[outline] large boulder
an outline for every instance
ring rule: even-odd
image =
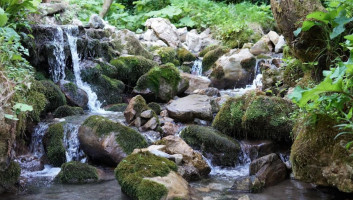
[[[185,93],[190,94],[192,94],[195,90],[206,89],[208,88],[211,83],[211,82],[208,78],[200,76],[193,75],[188,73],[182,73],[180,74],[182,78],[188,80],[189,82],[189,86]]]
[[[245,87],[255,76],[254,72],[254,68],[256,64],[256,59],[253,54],[250,53],[249,49],[243,49],[237,50],[235,49],[224,55],[217,60],[212,70],[211,76],[212,86],[221,89],[228,89]]]
[[[11,191],[14,187],[14,186],[18,181],[21,173],[21,169],[18,163],[14,162],[15,161],[10,161],[7,167],[0,170],[0,193],[4,192],[5,191]]]
[[[48,131],[45,135],[43,139],[43,141],[44,149],[48,158],[50,164],[56,167],[60,167],[62,164],[66,162],[66,153],[65,148],[63,142],[64,134],[64,130],[63,123],[58,123],[56,124],[50,125]]]
[[[251,139],[267,139],[272,140],[275,142],[291,142],[290,133],[292,129],[292,121],[290,115],[293,109],[292,103],[279,97],[271,97],[265,96],[261,93],[250,92],[240,97],[228,99],[214,119],[212,126],[223,133],[230,136],[240,139],[244,138]]]
[[[149,72],[139,78],[136,85],[134,89],[134,93],[140,94],[149,100],[159,100],[167,103],[171,99],[178,94],[182,94],[188,87],[179,87],[184,84],[185,80],[181,78],[179,71],[173,64],[169,63],[164,65],[152,68]]]
[[[139,78],[146,73],[151,69],[156,66],[158,66],[158,64],[157,63],[143,57],[139,56],[128,56],[126,57],[120,57],[116,59],[111,60],[110,64],[114,66],[117,72],[113,78],[123,81],[123,82],[131,87],[135,86]]]
[[[286,165],[285,165],[277,154],[273,153],[266,156],[257,159],[251,162],[249,169],[249,175],[255,175],[260,181],[264,187],[273,186],[286,179],[288,174]]]
[[[291,160],[293,173],[295,178],[302,181],[309,182],[322,186],[326,186],[337,187],[340,191],[348,193],[353,192],[353,182],[351,177],[353,176],[353,163],[352,150],[344,147],[348,142],[353,140],[352,136],[347,134],[336,138],[334,137],[341,132],[336,126],[335,120],[327,116],[321,115],[312,118],[315,116],[308,116],[299,118],[296,123],[293,130],[293,135],[296,137],[291,150],[290,162]]]
[[[180,135],[188,144],[197,149],[201,151],[205,156],[210,158],[214,164],[224,166],[234,166],[238,163],[241,156],[241,150],[239,142],[238,142],[214,129],[208,127],[193,125],[187,127],[182,131]]]
[[[93,115],[86,119],[79,129],[78,138],[80,142],[80,147],[91,160],[96,163],[109,165],[110,166],[115,166],[136,148],[142,148],[147,146],[147,143],[143,136],[142,136],[136,131],[119,123],[116,123],[108,119],[101,116],[97,116]]]
[[[66,105],[67,102],[66,101],[65,95],[61,92],[60,88],[51,81],[47,80],[46,80],[41,81],[41,82],[45,88],[44,93],[45,96],[48,101],[48,103],[46,106],[45,110],[49,112],[49,111],[53,111],[57,108],[61,106]]]
[[[124,112],[124,116],[127,123],[134,126],[138,128],[142,131],[151,130],[155,130],[160,126],[157,114],[150,108],[147,105],[145,100],[142,96],[138,95],[136,96],[130,100],[129,104]]]
[[[177,169],[177,165],[173,161],[154,155],[149,152],[139,152],[129,156],[115,168],[115,176],[121,186],[121,190],[126,194],[132,198],[141,200],[148,199],[153,199],[160,200],[164,199],[168,200],[179,199],[190,199],[189,187],[188,184],[181,176],[176,173]]]
[[[59,174],[57,175],[55,179],[61,183],[68,184],[82,184],[96,182],[99,180],[99,173],[98,169],[86,163],[82,163],[75,161],[70,161],[72,162],[65,163],[61,166],[61,170]]]
[[[194,180],[200,180],[202,176],[203,177],[206,176],[210,173],[211,169],[209,165],[207,163],[203,158],[201,154],[195,151],[183,140],[180,137],[176,136],[169,136],[165,137],[161,140],[156,143],[165,145],[165,147],[163,151],[169,154],[181,154],[182,156],[182,165],[178,167],[178,171],[183,177],[184,178],[189,181]]]
[[[215,63],[219,58],[230,51],[230,49],[229,48],[220,46],[221,47],[215,46],[210,46],[209,51],[203,55],[202,65],[203,71],[204,72],[208,71]],[[211,49],[214,47],[218,47],[219,48]],[[203,53],[206,51],[202,52]]]
[[[273,37],[271,33],[270,35],[266,35],[262,37],[259,41],[254,44],[253,47],[251,47],[250,51],[253,55],[258,56],[256,55],[264,54],[272,52],[272,51],[274,47],[272,42],[271,41],[270,37]],[[274,38],[271,39],[275,40]]]
[[[171,47],[176,48],[180,45],[180,40],[179,35],[177,29],[168,19],[160,18],[151,18],[146,21],[145,26],[148,28],[153,29],[153,30],[158,37],[159,38],[166,43]]]
[[[87,108],[88,101],[88,97],[87,93],[83,90],[77,87],[77,85],[71,82],[60,82],[60,88],[66,97],[68,104],[72,105],[73,106],[78,106],[84,109]]]
[[[166,108],[168,111],[168,115],[172,118],[180,121],[187,122],[194,121],[195,117],[196,118],[207,120],[212,120],[213,116],[213,113],[212,102],[211,98],[205,95],[198,95],[195,94],[174,100],[168,104]]]

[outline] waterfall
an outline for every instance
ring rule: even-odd
[[[67,162],[74,161],[85,161],[85,155],[84,153],[79,147],[80,144],[78,138],[78,133],[80,125],[76,124],[66,123],[64,127],[64,143],[66,151],[66,158]]]
[[[31,153],[38,158],[41,158],[44,154],[44,148],[42,142],[43,137],[44,135],[47,131],[49,127],[49,124],[47,123],[40,122],[35,129],[31,140],[30,148],[29,148]]]
[[[78,55],[77,48],[77,39],[78,31],[79,31],[77,26],[67,26],[65,30],[65,33],[68,39],[68,41],[70,48],[72,59],[72,63],[77,86],[86,92],[88,96],[88,106],[91,112],[104,112],[104,110],[100,108],[101,104],[98,100],[96,93],[92,91],[91,87],[86,83],[82,81],[81,74],[80,59]]]
[[[198,59],[199,60],[195,60],[191,70],[191,74],[199,76],[202,76],[202,60]]]
[[[54,31],[53,47],[54,47],[52,56],[49,56],[48,61],[50,69],[49,70],[53,80],[56,83],[60,81],[61,80],[65,79],[65,69],[66,65],[65,63],[64,44],[64,36],[62,28],[58,26],[55,32]]]

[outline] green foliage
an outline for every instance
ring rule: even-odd
[[[45,139],[45,143],[46,151],[48,157],[49,163],[56,167],[60,167],[62,164],[66,162],[66,159],[65,148],[63,144],[64,132],[63,124],[62,123],[58,123],[49,126],[49,129]]]
[[[94,182],[98,180],[98,172],[96,168],[86,163],[82,163],[74,161],[70,161],[72,162],[65,163],[61,166],[61,170],[59,174],[58,174],[56,178],[59,182],[64,183],[75,184],[79,183],[80,184],[85,183]]]
[[[144,180],[143,178],[148,177],[154,177],[159,176],[163,177],[168,175],[170,171],[176,171],[177,167],[175,163],[165,158],[159,157],[154,155],[149,152],[140,152],[129,156],[119,163],[119,164],[115,170],[115,176],[122,188],[122,191],[134,199],[155,199],[157,200],[167,194],[166,187],[162,185],[155,182],[151,183],[151,181]]]

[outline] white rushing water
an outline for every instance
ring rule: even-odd
[[[79,148],[80,144],[78,138],[78,133],[80,125],[81,124],[76,124],[66,123],[64,126],[64,143],[66,151],[65,153],[66,155],[66,160],[67,162],[74,161],[78,161],[85,162],[86,160],[86,158],[84,152]]]
[[[77,39],[78,31],[79,31],[77,26],[67,26],[65,30],[65,33],[68,39],[68,41],[70,48],[72,59],[72,63],[77,86],[86,92],[88,96],[88,106],[91,112],[98,113],[103,113],[105,112],[101,107],[102,104],[99,101],[96,93],[91,89],[90,85],[84,82],[83,81],[81,77],[81,72],[80,61],[79,56],[77,50]]]
[[[43,137],[44,135],[47,131],[49,127],[49,125],[48,123],[40,122],[36,127],[33,134],[32,135],[30,147],[29,149],[32,154],[37,157],[40,158],[44,155],[44,148],[42,142]]]
[[[65,69],[66,65],[65,63],[64,44],[64,36],[62,28],[58,26],[55,33],[54,34],[53,47],[54,47],[53,51],[53,55],[48,58],[49,67],[49,71],[51,75],[54,82],[56,83],[60,81],[61,80],[65,79]]]
[[[199,60],[195,60],[191,70],[191,74],[199,76],[202,76],[203,71],[202,66],[202,60],[198,59]]]

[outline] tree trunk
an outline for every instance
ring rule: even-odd
[[[104,0],[104,1],[101,12],[100,12],[99,16],[103,18],[104,18],[107,13],[108,12],[110,7],[113,2],[113,0]]]
[[[298,28],[301,27],[303,21],[305,21],[307,15],[315,11],[325,11],[325,9],[321,4],[320,0],[271,0],[271,8],[279,29],[281,30],[287,42],[287,43],[295,57],[296,57],[304,62],[311,62],[317,59],[318,55],[325,47],[325,36],[321,28],[316,26],[312,28],[308,31],[300,33],[299,37],[295,37],[293,32]]]

